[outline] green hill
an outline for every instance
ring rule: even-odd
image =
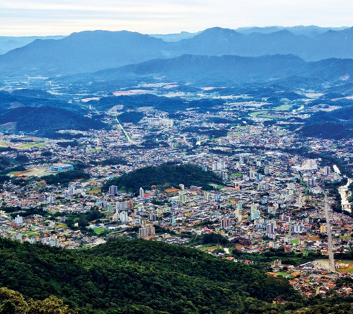
[[[14,131],[32,132],[37,135],[41,135],[59,130],[72,129],[82,130],[99,129],[106,127],[106,125],[100,121],[88,118],[74,112],[59,108],[49,107],[18,107],[20,108],[10,109],[0,113],[0,122],[1,128],[5,129],[7,128],[6,124],[11,124]]]
[[[329,139],[335,139],[337,140],[351,138],[353,133],[352,123],[353,121],[353,106],[347,106],[336,110],[328,112],[321,112],[315,113],[312,117],[308,119],[303,127],[298,132],[308,137],[315,137]]]
[[[180,165],[173,163],[167,163],[157,167],[146,167],[129,173],[117,178],[107,181],[103,188],[103,191],[107,191],[110,185],[115,185],[120,189],[124,189],[127,191],[137,193],[140,187],[148,189],[153,185],[162,185],[166,187],[178,187],[179,184],[183,184],[189,188],[191,185],[200,186],[204,189],[211,189],[210,183],[218,184],[222,185],[222,180],[214,173],[210,171],[204,172],[200,167],[192,165]]]
[[[80,308],[83,313],[233,313],[245,313],[256,304],[257,308],[264,310],[272,307],[272,301],[277,297],[300,300],[301,299],[285,280],[280,280],[267,276],[261,271],[243,264],[225,261],[193,249],[170,245],[163,243],[141,240],[127,241],[112,241],[89,250],[73,251],[43,246],[17,243],[1,239],[0,244],[0,285],[21,292],[25,298],[44,299],[52,295],[63,300],[72,309]]]

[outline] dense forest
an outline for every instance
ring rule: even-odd
[[[115,240],[91,249],[73,251],[39,245],[24,244],[0,239],[0,286],[7,287],[0,289],[0,313],[59,313],[96,313],[100,314],[111,313],[157,313],[161,314],[176,313],[264,313],[270,314],[291,313],[351,313],[351,299],[313,299],[305,300],[289,285],[287,280],[269,277],[262,271],[243,264],[220,259],[197,250],[158,242],[139,240]],[[281,305],[272,302],[281,299]]]
[[[20,292],[27,298],[44,299],[54,295],[62,300],[73,309],[80,308],[86,313],[153,313],[215,313],[241,313],[246,311],[246,307],[255,302],[260,306],[267,306],[279,295],[290,300],[301,299],[285,280],[278,280],[267,276],[260,271],[245,265],[222,260],[195,250],[156,242],[139,240],[131,241],[115,241],[84,251],[75,251],[11,242],[7,240],[0,240],[0,285]]]
[[[22,107],[0,111],[0,124],[13,123],[15,124],[14,130],[18,131],[31,132],[35,133],[37,135],[43,135],[57,130],[72,129],[82,130],[97,129],[101,129],[106,127],[106,125],[100,121],[88,118],[74,112],[65,109],[52,107],[28,107]]]
[[[200,167],[192,165],[180,165],[173,163],[167,163],[157,167],[146,167],[129,173],[117,178],[107,181],[103,188],[103,191],[107,191],[110,185],[115,185],[120,189],[124,189],[130,192],[138,193],[139,188],[150,189],[152,185],[162,185],[166,187],[178,187],[180,183],[189,187],[192,185],[199,186],[206,190],[211,188],[209,184],[213,183],[216,184],[222,184],[222,180],[214,173],[210,171],[204,172]]]
[[[312,137],[316,137],[332,139],[337,139],[337,140],[351,137],[353,131],[352,127],[353,117],[353,106],[347,106],[337,110],[326,112],[321,111],[315,114],[310,118],[299,132],[305,136]]]

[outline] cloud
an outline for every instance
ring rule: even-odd
[[[147,33],[157,33],[178,32],[183,30],[196,31],[215,26],[234,28],[245,26],[263,26],[276,25],[291,26],[298,25],[341,26],[350,26],[353,20],[353,1],[339,0],[199,0],[97,0],[18,0],[14,1],[2,0],[0,4],[0,35],[35,35],[66,34],[83,30],[101,29],[118,30],[125,29]]]

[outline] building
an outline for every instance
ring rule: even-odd
[[[267,237],[272,238],[270,239],[275,239],[276,237],[276,221],[272,220],[270,222],[266,224],[266,233]]]
[[[232,226],[232,220],[228,218],[223,217],[221,220],[221,228],[224,229],[231,228]]]
[[[226,164],[224,160],[220,161],[218,161],[213,163],[212,166],[212,171],[221,171],[226,169]]]
[[[250,217],[250,221],[254,221],[256,219],[260,218],[260,211],[258,209],[258,204],[256,204],[252,203],[251,208]]]
[[[18,214],[15,218],[15,223],[19,226],[23,224],[23,217],[19,215]]]
[[[295,224],[294,226],[293,224],[291,231],[294,233],[299,234],[303,232],[304,230],[304,229],[302,224]]]
[[[153,236],[155,236],[155,227],[154,229],[153,225],[144,225],[140,228],[139,229],[139,237],[141,238],[145,238]]]
[[[122,223],[124,223],[128,221],[128,212],[124,210],[125,211],[121,211],[119,214],[119,218]]]
[[[140,186],[139,193],[139,197],[140,199],[144,199],[144,189],[141,187]]]
[[[179,202],[183,204],[184,203],[188,200],[187,199],[186,195],[183,191],[179,191]]]
[[[51,171],[56,172],[70,171],[74,169],[73,165],[69,164],[57,163],[59,164],[55,164],[53,166],[52,164]]]
[[[118,189],[117,186],[113,185],[109,186],[109,195],[114,196],[118,193]]]

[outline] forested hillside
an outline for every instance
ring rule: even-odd
[[[63,300],[72,309],[79,308],[85,313],[158,313],[228,313],[239,313],[248,312],[246,308],[256,303],[258,307],[271,307],[271,302],[278,296],[292,300],[300,298],[285,280],[278,280],[267,276],[260,271],[245,265],[221,260],[196,250],[156,242],[139,240],[131,241],[115,241],[84,251],[72,251],[0,240],[0,285],[20,292],[27,298],[44,299],[54,295]]]
[[[163,185],[165,188],[170,187],[174,187],[178,188],[179,184],[183,184],[188,187],[192,185],[203,187],[205,189],[210,189],[210,183],[218,184],[222,184],[222,180],[215,173],[202,171],[200,167],[192,165],[180,165],[172,163],[167,163],[157,167],[146,167],[107,181],[103,188],[104,191],[108,190],[110,185],[115,185],[120,189],[124,189],[127,191],[137,193],[140,187],[147,189],[151,188],[152,185]]]
[[[324,300],[320,298],[305,300],[290,286],[287,280],[269,277],[262,271],[244,264],[223,260],[194,249],[145,240],[115,240],[91,249],[74,251],[0,239],[0,287],[5,287],[0,289],[0,313],[43,314],[90,313],[94,314],[151,313],[167,314],[172,313],[235,313],[300,314],[333,313],[350,314],[352,309],[352,297],[338,299],[334,298]],[[353,282],[341,282],[351,286]]]

